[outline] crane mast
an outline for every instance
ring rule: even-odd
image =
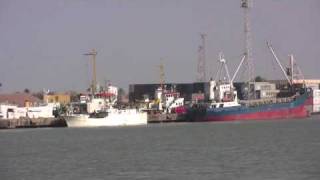
[[[205,82],[206,80],[206,65],[205,48],[206,34],[202,33],[200,35],[201,41],[201,45],[199,46],[198,53],[198,58],[197,81],[200,82]]]
[[[252,0],[241,0],[241,7],[243,8],[244,12],[244,25],[245,43],[245,47],[244,54],[245,60],[244,60],[247,66],[248,73],[248,77],[247,81],[250,82],[254,82],[254,68],[252,56],[252,39],[251,35],[250,18],[250,14],[252,6]],[[250,88],[249,86],[248,93],[248,97],[249,99],[255,96],[254,94],[254,90],[252,93]]]
[[[165,80],[164,65],[162,59],[161,62],[159,66],[160,76],[160,86],[163,91],[164,89]]]
[[[96,59],[97,51],[94,49],[93,49],[88,53],[83,54],[86,56],[91,56],[92,58],[92,82],[91,86],[92,94],[94,95],[96,93],[97,83],[96,68]]]

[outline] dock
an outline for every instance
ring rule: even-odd
[[[157,113],[159,114],[148,114],[148,123],[162,123],[179,122],[184,122],[186,121],[184,116],[176,114],[176,113],[163,114]]]
[[[51,127],[65,127],[67,126],[65,120],[62,118],[21,118],[17,119],[1,119],[0,122],[0,129],[6,129],[25,128],[32,128]]]

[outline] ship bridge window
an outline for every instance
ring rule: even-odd
[[[224,104],[220,104],[219,107],[219,108],[223,108]]]

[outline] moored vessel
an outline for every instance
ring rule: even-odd
[[[147,114],[143,112],[139,112],[138,110],[134,109],[110,109],[107,111],[103,112],[99,112],[88,114],[76,114],[70,115],[65,117],[66,122],[68,127],[89,127],[110,126],[125,126],[142,125],[146,125],[147,123]]]
[[[147,124],[147,113],[140,111],[139,109],[127,108],[122,109],[118,108],[114,108],[112,104],[105,98],[94,97],[87,102],[74,103],[71,108],[69,114],[64,117],[66,121],[68,127],[87,127],[110,126],[126,126],[139,125],[143,125]]]
[[[96,73],[96,60],[95,60],[97,53],[95,49],[90,52],[83,55],[92,56],[93,78],[91,87],[92,93],[88,96],[84,96],[80,97],[80,102],[74,103],[71,106],[67,114],[64,118],[68,127],[88,127],[111,126],[124,126],[143,125],[147,124],[147,113],[143,112],[138,109],[128,108],[115,108],[117,101],[118,92],[118,88],[110,85],[110,84],[103,90],[97,86]],[[98,88],[101,91],[97,92]]]
[[[246,120],[267,120],[278,119],[301,118],[307,117],[310,113],[306,108],[311,98],[311,89],[304,88],[299,91],[291,94],[293,96],[279,98],[277,97],[272,97],[256,98],[244,100],[239,100],[237,92],[233,86],[233,81],[237,73],[239,68],[243,62],[244,58],[242,60],[231,80],[225,59],[220,55],[221,68],[218,73],[219,75],[222,69],[225,69],[227,76],[222,80],[210,80],[209,87],[209,102],[205,103],[196,104],[188,110],[188,119],[191,121],[223,121]],[[267,92],[272,92],[271,83],[265,82],[260,86],[259,92],[254,87],[256,83],[251,81],[246,88],[248,92],[253,91],[262,95],[267,93],[261,89],[263,87],[269,90]]]
[[[151,103],[149,99],[144,100],[147,102],[146,105],[147,107],[143,109],[143,111],[148,113],[148,123],[170,122],[180,122],[185,121],[186,107],[185,109],[184,102],[184,98],[180,97],[180,93],[175,90],[175,88],[169,89],[165,89],[167,88],[161,86],[155,90],[155,100],[151,101]]]

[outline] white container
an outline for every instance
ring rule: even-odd
[[[313,90],[313,105],[320,105],[320,90]]]
[[[320,112],[320,105],[313,105],[313,112],[315,113]]]

